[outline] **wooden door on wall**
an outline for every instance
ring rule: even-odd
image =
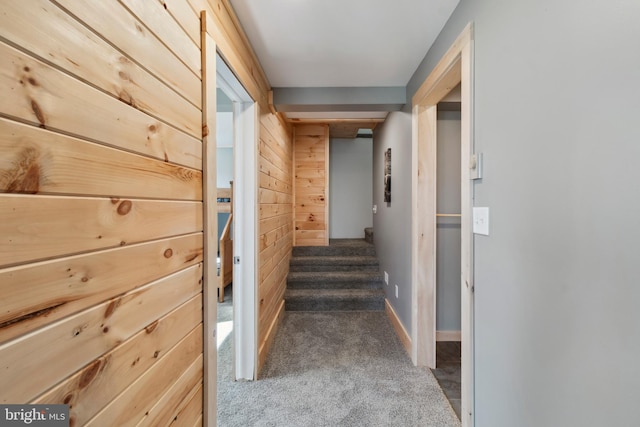
[[[329,242],[328,218],[329,176],[329,126],[325,124],[308,124],[294,126],[294,176],[295,210],[294,223],[295,227],[294,240],[294,246],[326,246]]]

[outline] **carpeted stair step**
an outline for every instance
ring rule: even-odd
[[[372,244],[374,243],[373,239],[374,239],[373,233],[373,229],[372,227],[368,227],[364,229],[365,235],[365,241]]]
[[[379,272],[356,271],[348,272],[326,271],[322,272],[290,272],[287,279],[287,287],[291,289],[381,289],[383,281]]]
[[[379,272],[379,262],[376,256],[300,256],[296,257],[292,257],[290,261],[290,272],[300,272],[345,271],[362,271]]]
[[[285,294],[285,309],[292,311],[373,311],[384,310],[384,299],[383,280],[379,270],[379,263],[375,253],[375,246],[363,239],[330,239],[329,246],[294,247],[290,263],[290,267]]]
[[[297,246],[293,248],[292,257],[310,256],[375,256],[375,246],[361,239],[330,239],[330,246]]]
[[[383,289],[287,289],[285,293],[285,310],[290,311],[377,311],[384,310],[384,301],[385,297]]]

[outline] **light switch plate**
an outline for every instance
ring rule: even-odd
[[[472,154],[470,161],[470,179],[475,180],[482,179],[483,175],[483,153]]]
[[[473,207],[473,233],[481,235],[489,235],[489,207]]]

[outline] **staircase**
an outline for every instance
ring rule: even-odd
[[[294,247],[290,267],[285,295],[285,309],[289,311],[377,311],[384,310],[385,295],[382,286],[382,278],[379,272],[379,265],[374,245],[361,239],[330,239],[330,246]]]

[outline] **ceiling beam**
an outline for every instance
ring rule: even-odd
[[[273,88],[273,106],[279,112],[322,112],[339,111],[343,112],[364,111],[399,111],[406,103],[406,88],[402,87],[302,87],[298,88]]]

